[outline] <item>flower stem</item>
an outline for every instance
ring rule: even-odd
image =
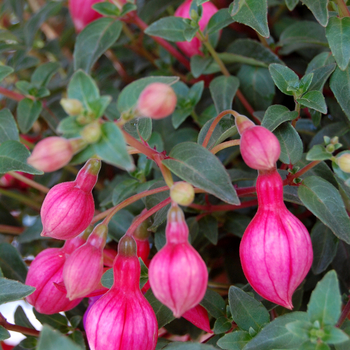
[[[47,193],[49,192],[49,188],[38,183],[16,172],[12,171],[10,171],[9,174],[13,177],[20,181],[29,185],[29,186],[34,188],[40,191],[40,192]]]
[[[317,165],[322,161],[313,161],[311,162],[303,168],[294,174],[292,174],[288,175],[286,179],[283,181],[283,185],[290,185],[293,181],[295,179],[299,177]]]
[[[0,194],[14,199],[17,200],[22,203],[27,205],[36,210],[40,211],[41,207],[42,206],[34,202],[33,201],[33,200],[23,195],[10,191],[0,188]]]
[[[341,18],[344,17],[350,17],[350,12],[345,3],[344,0],[335,0],[336,4],[337,2],[338,9],[338,13]]]
[[[236,140],[232,140],[224,142],[216,146],[211,149],[211,153],[215,154],[224,149],[235,146],[239,146],[240,144],[240,140],[238,139],[234,139]]]
[[[342,311],[342,312],[336,325],[339,329],[348,316],[350,312],[350,297],[346,305]]]
[[[12,91],[7,89],[0,86],[0,94],[1,94],[11,99],[19,102],[20,101],[26,97],[26,96],[23,95]]]
[[[21,326],[8,323],[7,321],[1,313],[0,314],[0,325],[6,329],[10,331],[13,331],[25,334],[26,335],[38,337],[40,336],[40,332],[34,329]]]
[[[24,228],[20,227],[11,226],[7,225],[1,225],[0,223],[0,232],[5,234],[20,235],[24,230]]]

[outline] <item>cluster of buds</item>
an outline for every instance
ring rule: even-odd
[[[312,264],[313,254],[310,236],[304,225],[286,207],[283,200],[283,182],[276,168],[276,163],[280,154],[280,146],[278,140],[273,133],[261,126],[257,126],[244,116],[236,114],[236,125],[241,136],[241,142],[240,146],[243,159],[249,167],[259,170],[259,174],[256,185],[256,189],[258,200],[258,211],[248,226],[243,236],[240,246],[240,257],[244,273],[248,281],[256,292],[266,299],[292,310],[292,295],[296,289],[306,276]]]

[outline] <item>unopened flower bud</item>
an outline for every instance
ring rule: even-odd
[[[81,31],[91,22],[101,17],[101,15],[91,7],[96,3],[103,1],[101,0],[69,0],[69,6],[68,4],[70,14],[77,32]]]
[[[208,280],[208,274],[206,266],[204,262],[196,250],[189,244],[188,239],[189,230],[182,211],[174,202],[168,213],[166,231],[166,245],[152,258],[149,269],[149,280],[151,288],[156,298],[173,311],[175,317],[180,317],[187,311],[199,304],[205,294]]]
[[[337,158],[336,157],[336,161],[338,165],[341,170],[347,173],[350,173],[350,153],[345,153],[343,154]]]
[[[237,129],[241,135],[240,148],[241,154],[244,161],[251,168],[258,170],[269,170],[275,167],[281,151],[279,142],[276,136],[270,131],[264,127],[260,126],[257,126],[246,117],[237,113],[235,116]]]
[[[59,239],[67,239],[75,237],[89,226],[94,214],[94,202],[92,194],[92,190],[96,183],[99,170],[100,170],[100,161],[96,159],[90,159],[79,172],[75,181],[62,183],[55,186],[48,192],[41,208],[41,216],[43,227],[42,236],[47,236]]]
[[[82,103],[78,100],[76,99],[72,99],[62,98],[60,102],[60,103],[62,107],[68,115],[72,116],[76,116],[83,112],[83,107]]]
[[[138,100],[137,109],[138,112],[141,116],[148,117],[155,119],[160,119],[166,117],[174,112],[176,106],[177,100],[176,95],[174,91],[169,85],[162,83],[152,83],[145,88],[142,92]]]
[[[97,121],[94,122],[85,126],[81,133],[80,133],[83,140],[90,144],[92,144],[98,142],[102,135],[101,126],[99,122]]]
[[[192,185],[186,182],[177,182],[171,187],[170,192],[170,196],[172,200],[173,201],[178,204],[183,206],[187,206],[191,204],[193,202],[195,193],[194,194],[194,189]]]

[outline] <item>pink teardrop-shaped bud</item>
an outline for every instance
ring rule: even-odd
[[[192,57],[194,55],[202,55],[201,49],[202,45],[201,41],[195,36],[190,42],[185,41],[183,42],[176,42],[176,44],[182,52],[183,51],[188,57]],[[202,17],[199,22],[199,26],[202,32],[209,22],[210,18],[218,11],[217,7],[211,2],[209,1],[202,4],[202,10],[203,8]],[[187,0],[181,4],[177,9],[174,15],[177,17],[187,18],[190,19],[190,9],[192,0]]]
[[[168,212],[166,232],[166,237],[167,241],[164,247],[155,255],[151,261],[149,269],[149,280],[151,288],[156,298],[173,311],[175,317],[180,317],[187,311],[199,304],[205,294],[208,280],[208,272],[205,264],[198,252],[189,244],[188,239],[189,230],[182,211],[174,202]]]
[[[184,313],[182,316],[184,318],[190,322],[197,327],[203,330],[208,333],[213,333],[213,332],[210,327],[209,318],[208,313],[205,308],[200,305],[198,305]]]
[[[67,297],[72,300],[86,296],[93,292],[99,284],[103,273],[103,250],[107,237],[108,229],[106,225],[100,224],[92,231],[85,244],[81,246],[68,257],[64,265],[63,272],[63,279],[67,292]]]
[[[292,310],[292,296],[294,292],[306,276],[312,264],[313,254],[310,236],[306,228],[286,207],[283,201],[283,182],[276,169],[272,171],[260,174],[257,181],[256,187],[259,205],[257,213],[246,229],[240,245],[240,257],[244,273],[248,281],[256,292],[266,299]]]
[[[75,28],[78,33],[84,29],[88,24],[97,19],[103,17],[91,7],[96,3],[102,2],[104,0],[69,0],[69,11],[73,21]]]
[[[92,190],[97,181],[97,177],[100,167],[100,161],[96,159],[90,159],[79,172],[75,181],[62,183],[55,186],[50,190],[45,199],[41,208],[41,216],[43,227],[42,236],[47,236],[58,239],[69,239],[75,237],[89,226],[94,214],[94,202],[92,194]]]
[[[111,289],[92,306],[86,318],[86,332],[89,345],[91,350],[117,350],[121,349],[136,350],[154,350],[156,346],[158,330],[156,317],[152,308],[141,292],[139,287],[140,271],[140,264],[136,254],[137,249],[136,244],[133,238],[129,236],[125,236],[119,241],[118,248],[118,254],[115,260],[113,269],[114,273],[114,283]]]
[[[68,240],[62,248],[50,248],[45,250],[38,254],[31,264],[27,276],[25,284],[36,288],[33,294],[29,295],[26,299],[39,312],[43,314],[53,314],[64,311],[68,311],[78,305],[82,299],[70,300],[66,297],[66,293],[59,290],[54,283],[60,284],[63,279],[63,267],[67,257],[71,253],[72,249],[76,248],[85,243],[85,241],[80,235],[78,237]]]

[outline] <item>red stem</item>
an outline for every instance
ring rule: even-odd
[[[192,205],[188,206],[194,209],[200,210],[208,212],[227,211],[231,211],[249,207],[254,206],[258,204],[258,200],[250,200],[252,201],[247,201],[242,203],[242,204],[237,206],[235,205],[231,205],[227,204],[223,205],[208,205],[190,204]]]
[[[240,101],[252,117],[254,120],[256,124],[260,125],[261,123],[261,122],[254,114],[254,110],[247,100],[246,99],[240,90],[238,89],[236,93],[236,95]]]
[[[1,313],[0,314],[0,325],[4,327],[6,329],[10,331],[13,331],[21,333],[27,335],[38,337],[40,336],[40,332],[34,329],[21,326],[8,323],[7,321]]]
[[[341,315],[336,325],[336,327],[340,328],[339,327],[341,326],[348,316],[350,312],[350,297],[346,305],[342,311]]]
[[[299,177],[314,167],[320,163],[320,161],[313,161],[307,165],[303,168],[294,174],[292,174],[288,175],[286,179],[283,181],[283,185],[290,185],[293,181],[295,179]]]
[[[1,94],[11,99],[18,101],[20,101],[26,97],[26,96],[23,95],[12,91],[2,87],[0,87],[0,94]]]

